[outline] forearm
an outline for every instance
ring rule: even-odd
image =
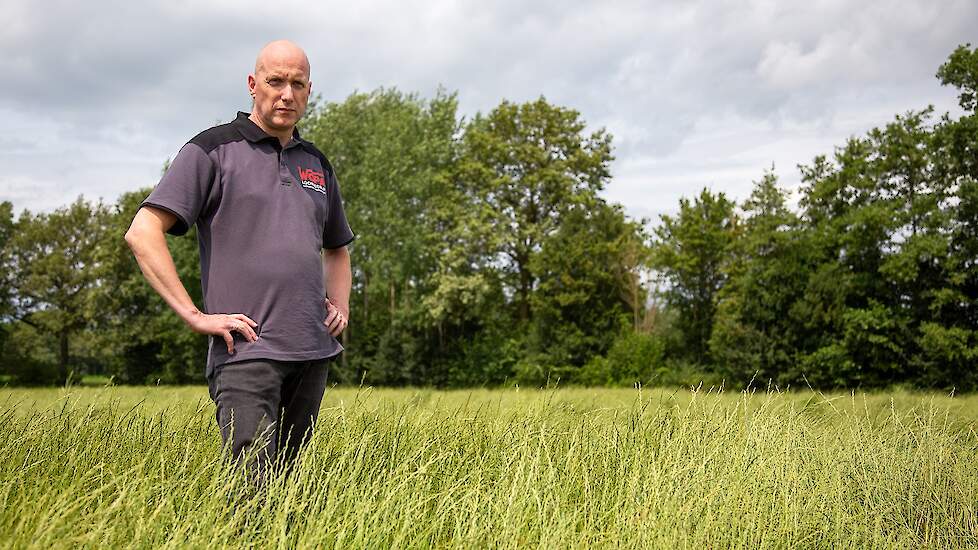
[[[237,332],[250,342],[256,342],[258,337],[255,331],[259,324],[243,313],[205,314],[198,310],[180,280],[166,242],[165,233],[175,223],[175,216],[165,211],[146,207],[139,210],[125,236],[125,240],[133,252],[139,266],[146,279],[165,301],[188,325],[195,332],[221,337],[225,342],[229,354],[234,354],[234,340],[231,332]]]
[[[323,264],[326,293],[331,303],[340,309],[345,316],[349,318],[349,301],[352,284],[352,274],[349,250],[345,246],[337,249],[326,249],[323,254]]]
[[[167,246],[165,235],[161,229],[138,223],[142,211],[125,236],[126,241],[133,253],[141,271],[151,286],[178,315],[182,319],[189,324],[194,317],[200,314],[179,277],[173,260]]]

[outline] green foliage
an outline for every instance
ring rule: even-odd
[[[431,370],[479,325],[471,320],[493,291],[482,275],[469,269],[465,249],[453,246],[468,230],[464,198],[459,196],[451,180],[457,156],[457,101],[455,96],[441,92],[429,102],[393,89],[383,89],[367,94],[354,94],[341,103],[326,103],[306,117],[302,132],[325,152],[337,171],[349,221],[358,238],[351,247],[354,276],[350,327],[344,344],[354,351],[339,372],[349,380],[383,384],[396,384],[443,381],[445,373]]]
[[[806,304],[834,303],[832,310],[826,310],[819,328],[824,340],[817,346],[799,349],[801,362],[807,366],[809,380],[824,385],[879,385],[905,381],[933,385],[934,379],[924,374],[929,369],[920,335],[936,333],[920,329],[931,322],[949,329],[961,322],[940,313],[950,296],[959,296],[959,304],[970,304],[974,298],[959,283],[962,272],[953,253],[957,208],[963,175],[948,173],[956,164],[943,162],[947,157],[947,137],[958,123],[945,117],[939,125],[930,124],[931,109],[896,117],[894,122],[839,150],[832,165],[822,160],[804,172],[808,183],[802,203],[820,246],[822,269],[832,273],[836,288],[828,291],[837,298],[827,300],[824,293],[802,299]]]
[[[7,244],[14,230],[13,206],[9,201],[0,202],[0,357],[4,357],[6,353],[6,347],[11,327],[10,319],[14,310],[13,301],[13,283],[11,257],[10,250]],[[0,359],[0,373],[7,363],[4,359]]]
[[[106,237],[108,208],[101,204],[91,204],[79,198],[69,206],[60,208],[49,214],[22,212],[7,245],[14,293],[13,316],[48,337],[45,344],[57,343],[57,380],[63,381],[67,379],[71,365],[71,338],[84,329],[99,325],[107,314],[105,300],[108,294],[101,284],[101,278],[105,270],[105,261],[98,246]]]
[[[515,376],[515,368],[522,356],[523,350],[522,342],[509,334],[505,325],[497,325],[487,321],[484,329],[476,333],[471,340],[457,347],[455,355],[446,356],[444,360],[446,373],[445,385],[451,387],[466,387],[479,386],[498,387],[513,381]]]
[[[808,319],[799,316],[795,306],[805,291],[806,282],[813,269],[811,236],[801,225],[801,220],[786,207],[787,192],[778,186],[775,174],[769,171],[757,182],[751,195],[744,203],[741,233],[728,250],[730,257],[725,267],[727,282],[718,294],[718,303],[709,347],[729,385],[739,388],[752,380],[782,382],[783,374],[793,370],[796,350],[801,346],[806,335],[804,324]]]
[[[626,220],[621,210],[597,197],[607,180],[611,138],[601,130],[586,136],[579,113],[539,100],[519,106],[505,102],[485,116],[480,115],[464,126],[457,117],[455,96],[441,93],[430,102],[392,90],[379,90],[370,94],[355,94],[342,103],[323,105],[305,121],[303,131],[328,153],[339,175],[348,215],[358,238],[352,248],[355,273],[351,327],[346,344],[353,351],[338,371],[345,380],[384,384],[499,384],[518,374],[529,356],[544,371],[560,364],[572,370],[609,347],[624,315],[639,317],[645,295],[637,278],[644,261],[644,238],[638,225]]]
[[[16,384],[30,386],[48,384],[59,379],[57,350],[49,344],[51,338],[26,323],[18,322],[5,323],[3,329],[7,336],[0,360],[0,365],[3,365],[3,374],[10,376]]]
[[[783,386],[806,383],[822,387],[878,386],[905,383],[944,388],[975,389],[972,333],[978,322],[976,179],[978,175],[978,123],[973,113],[954,120],[947,114],[934,123],[931,108],[896,116],[894,121],[838,148],[831,159],[821,156],[802,168],[801,215],[791,212],[773,173],[767,173],[741,207],[743,216],[726,248],[704,246],[721,235],[719,222],[697,227],[694,222],[702,219],[686,201],[678,220],[667,219],[657,232],[656,267],[665,270],[667,302],[675,307],[696,288],[717,289],[709,343],[716,370],[736,386],[755,379]],[[938,72],[942,82],[961,88],[962,107],[973,112],[978,54],[961,46]],[[687,338],[706,332],[704,325],[693,331],[689,321],[706,316],[713,301],[703,298],[697,315],[686,314],[682,329]],[[687,217],[686,231],[681,231],[683,214]],[[691,259],[712,256],[713,262]]]
[[[530,303],[533,315],[531,348],[545,356],[550,365],[581,366],[588,358],[606,353],[613,340],[609,336],[621,332],[623,325],[628,333],[634,330],[630,322],[633,308],[641,308],[645,297],[637,281],[646,256],[641,227],[627,220],[620,208],[596,199],[566,213],[558,230],[543,243],[540,251],[532,256],[529,268],[536,280]],[[635,297],[630,293],[639,287]]]
[[[978,387],[978,372],[973,367],[978,361],[978,331],[957,327],[946,327],[934,322],[923,322],[919,330],[920,356],[917,360],[922,368],[921,376],[923,385],[948,389]]]
[[[140,204],[149,193],[151,189],[141,189],[123,194],[119,199],[109,221],[111,237],[102,245],[109,263],[105,283],[117,290],[109,295],[111,316],[107,320],[107,335],[105,345],[114,352],[107,360],[107,371],[122,383],[185,383],[202,381],[206,359],[207,337],[193,333],[146,282],[123,238]],[[202,298],[196,230],[192,228],[186,235],[179,237],[167,236],[167,243],[181,281],[195,303],[202,304]]]
[[[665,361],[665,343],[658,334],[647,334],[631,331],[625,331],[616,339],[606,355],[593,357],[585,366],[575,381],[584,385],[605,386],[628,386],[637,384],[650,385],[659,382],[670,373]]]
[[[0,319],[6,320],[13,311],[13,297],[12,288],[13,284],[12,273],[12,258],[8,244],[14,232],[15,224],[12,204],[8,201],[0,202],[0,269],[2,273],[0,277]]]
[[[677,216],[662,215],[660,224],[655,230],[656,239],[652,246],[652,267],[657,270],[665,285],[663,293],[668,305],[679,312],[678,323],[683,335],[684,358],[705,365],[711,362],[708,347],[716,309],[717,295],[727,279],[723,264],[728,260],[728,248],[735,239],[739,230],[733,203],[722,193],[714,195],[706,188],[691,203],[687,198],[680,199],[680,210]]]
[[[484,242],[489,247],[480,252],[499,265],[504,288],[516,295],[516,315],[521,324],[529,322],[533,315],[532,295],[540,277],[531,264],[546,242],[564,224],[564,218],[574,210],[588,206],[610,178],[611,136],[602,130],[584,136],[585,123],[576,111],[551,105],[541,98],[518,106],[505,101],[486,116],[476,116],[466,128],[463,141],[463,154],[459,169],[460,184],[465,195],[473,198],[473,206],[481,220],[491,231]]]
[[[943,85],[951,85],[959,89],[959,103],[964,110],[974,112],[978,106],[978,48],[971,49],[971,44],[960,45],[949,57],[948,61],[939,68],[937,75]]]

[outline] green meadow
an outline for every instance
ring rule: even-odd
[[[254,495],[244,477],[223,459],[212,405],[204,387],[0,389],[0,546],[12,548],[639,548],[978,548],[978,397],[907,392],[834,394],[759,391],[743,393],[700,390],[522,389],[447,391],[420,389],[331,388],[326,393],[317,432],[291,476],[273,475],[265,491]]]

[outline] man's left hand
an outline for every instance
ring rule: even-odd
[[[343,311],[338,307],[330,302],[327,297],[325,301],[327,312],[327,316],[324,323],[332,336],[337,337],[344,331],[348,324],[348,313]]]

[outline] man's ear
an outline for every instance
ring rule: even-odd
[[[255,89],[257,82],[254,74],[249,74],[247,78],[247,82],[249,93],[253,98],[255,94]]]

